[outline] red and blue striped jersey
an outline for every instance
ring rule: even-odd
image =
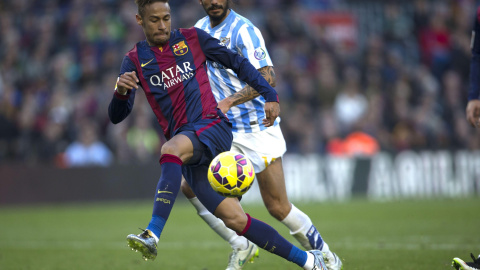
[[[248,60],[222,46],[219,41],[202,30],[193,27],[188,29],[180,29],[172,31],[170,39],[163,47],[149,46],[146,40],[139,42],[126,55],[123,60],[120,73],[135,71],[148,100],[167,139],[171,138],[180,131],[188,130],[197,131],[203,127],[195,124],[207,119],[217,119],[217,104],[211,90],[206,67],[206,60],[215,61],[235,71],[241,79],[259,92],[268,101],[278,101],[277,93],[251,64]],[[133,106],[135,94],[134,88],[124,96],[116,92],[109,107],[109,117],[113,123],[118,123],[127,117]]]

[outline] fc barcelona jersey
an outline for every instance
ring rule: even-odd
[[[138,43],[125,56],[122,63],[120,74],[127,72],[135,71],[149,103],[155,114],[167,139],[184,130],[197,131],[200,127],[194,124],[203,120],[218,118],[217,111],[217,103],[212,93],[205,64],[207,59],[221,64],[232,69],[245,81],[269,101],[279,101],[275,91],[246,59],[222,46],[219,41],[202,30],[193,27],[188,29],[180,29],[172,31],[170,39],[163,47],[149,46],[146,40]],[[109,107],[109,115],[113,123],[122,121],[130,112],[133,106],[135,95],[135,87],[125,96],[115,94],[114,99],[121,99],[128,100],[127,106],[113,106],[113,101]]]

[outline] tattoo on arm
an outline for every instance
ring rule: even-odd
[[[235,106],[244,103],[257,97],[261,95],[253,88],[248,85],[246,85],[243,89],[239,91],[228,97],[232,102],[232,106]],[[267,66],[259,69],[258,70],[268,83],[274,88],[276,84],[275,79],[275,73],[272,66]]]

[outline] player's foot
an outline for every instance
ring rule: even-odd
[[[309,252],[314,255],[315,259],[314,264],[314,268],[313,266],[312,270],[327,270],[324,259],[324,253],[318,250],[311,250],[307,252]]]
[[[127,245],[137,252],[140,251],[144,260],[149,260],[147,259],[154,260],[157,255],[157,244],[152,232],[148,229],[143,231],[141,234],[135,235],[136,234],[131,234],[127,236]]]
[[[343,269],[343,265],[339,257],[334,253],[330,251],[326,251],[328,252],[323,252],[324,256],[325,265],[326,265],[328,270],[341,270]]]
[[[457,270],[480,270],[480,255],[479,258],[475,258],[473,254],[471,254],[471,256],[473,260],[473,262],[464,262],[462,259],[455,257],[452,262],[452,267],[453,267]]]
[[[253,262],[254,258],[259,256],[259,250],[257,246],[253,243],[249,241],[248,242],[249,244],[247,249],[245,250],[233,250],[231,254],[230,254],[228,266],[227,266],[226,270],[238,270],[243,269],[243,266],[248,262]]]

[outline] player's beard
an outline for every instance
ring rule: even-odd
[[[207,8],[204,5],[204,8],[209,17],[211,21],[216,22],[218,23],[224,19],[230,7],[229,2],[230,1],[226,1],[225,4],[225,6],[219,5],[212,5]],[[209,12],[214,9],[222,9],[222,12],[218,15],[214,15]]]

